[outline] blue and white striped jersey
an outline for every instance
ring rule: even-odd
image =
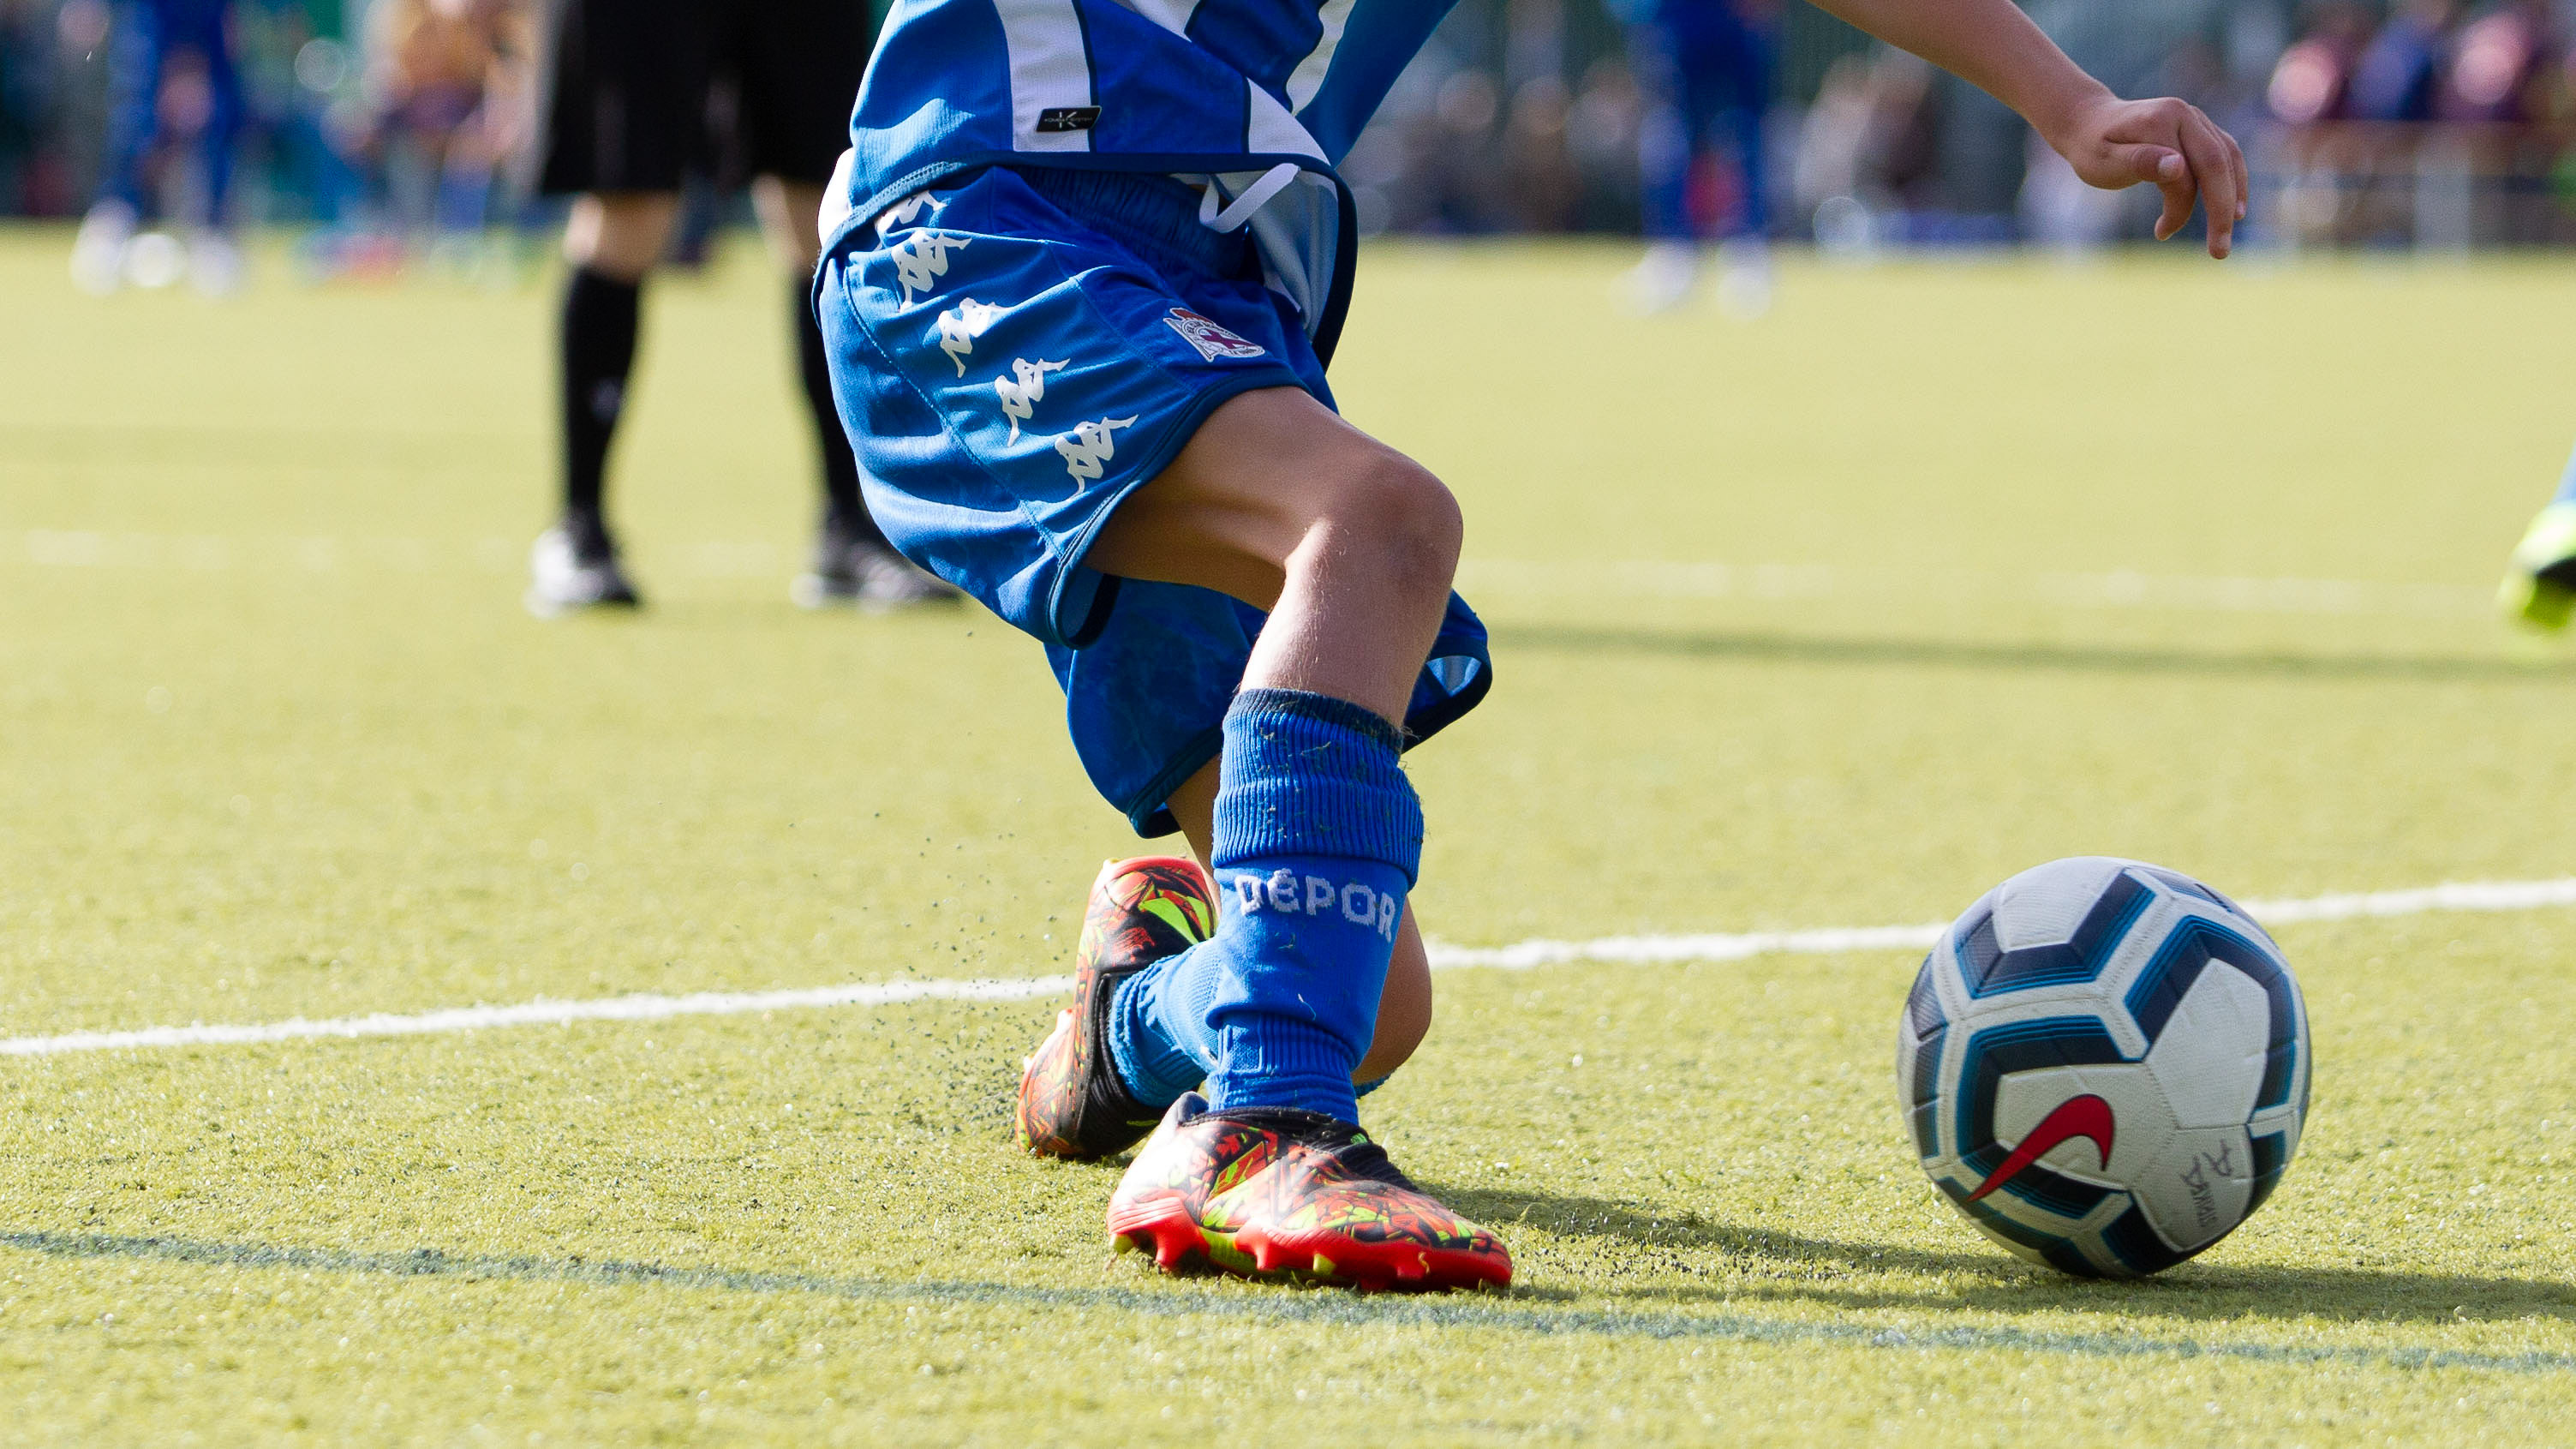
[[[997,162],[1156,171],[1215,178],[1228,205],[1204,213],[1214,224],[1251,226],[1276,288],[1297,302],[1320,351],[1328,353],[1346,303],[1352,259],[1350,197],[1332,170],[1455,0],[896,0],[856,103],[850,151],[826,206],[850,208],[840,226],[855,224],[954,171]]]

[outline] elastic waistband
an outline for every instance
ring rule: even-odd
[[[1159,264],[1175,264],[1212,276],[1229,278],[1247,275],[1255,264],[1248,230],[1222,235],[1199,222],[1201,191],[1164,173],[1043,166],[1010,167],[1047,201]]]

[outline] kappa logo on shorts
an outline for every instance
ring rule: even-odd
[[[1017,378],[998,376],[992,382],[1003,412],[1010,419],[1009,442],[1016,445],[1020,434],[1020,422],[1032,419],[1034,405],[1044,397],[1046,374],[1069,366],[1065,361],[1037,361],[1015,358],[1011,366]],[[1108,451],[1105,447],[1101,456],[1108,457]]]
[[[897,229],[914,224],[925,206],[929,208],[935,216],[945,208],[946,202],[925,191],[913,195],[886,208],[876,219],[875,227],[881,237]]]
[[[905,305],[913,303],[915,292],[928,292],[948,269],[949,253],[970,246],[970,239],[948,235],[934,230],[923,230],[891,248],[887,254],[894,264]]]
[[[1066,460],[1068,474],[1079,481],[1097,480],[1103,476],[1105,464],[1114,458],[1115,446],[1111,431],[1130,426],[1138,420],[1134,415],[1126,418],[1107,418],[1079,423],[1072,432],[1056,439],[1054,447]]]
[[[1243,359],[1265,356],[1266,350],[1210,318],[1184,307],[1174,307],[1163,321],[1192,345],[1206,361],[1220,358]]]
[[[1321,918],[1338,913],[1347,923],[1373,929],[1391,942],[1403,904],[1395,893],[1377,892],[1363,882],[1338,883],[1320,875],[1301,876],[1283,867],[1266,878],[1250,872],[1235,875],[1230,881],[1242,911],[1247,914],[1266,910],[1277,914],[1299,914]]]
[[[1062,133],[1088,131],[1094,128],[1100,117],[1102,108],[1096,105],[1084,106],[1050,107],[1041,110],[1034,127],[1037,133]]]
[[[973,339],[981,336],[993,322],[1007,311],[1005,307],[980,303],[971,298],[964,298],[957,309],[941,313],[936,320],[936,332],[941,350],[954,362],[959,378],[965,374],[965,361],[973,353]]]

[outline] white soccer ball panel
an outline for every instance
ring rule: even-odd
[[[2073,1138],[2043,1153],[2038,1163],[2076,1180],[2114,1188],[2123,1186],[2164,1152],[2174,1130],[2154,1079],[2138,1064],[2121,1064],[2028,1071],[2008,1075],[1998,1084],[1995,1123],[1998,1142],[2008,1150],[2017,1147],[2052,1112],[2071,1099],[2089,1094],[2102,1097],[2111,1107],[2116,1127],[2107,1165],[2101,1161],[2090,1138]]]
[[[2156,1078],[2176,1124],[2183,1127],[2242,1127],[2254,1109],[2265,1069],[2270,1033],[2269,1002],[2262,988],[2233,967],[2213,962],[2194,982],[2146,1057],[2146,1067]]]
[[[1997,944],[2008,951],[2068,941],[2113,878],[2131,862],[2109,857],[2073,857],[2052,862],[2011,878],[1992,893]]]
[[[2158,1233],[2175,1248],[2191,1252],[2216,1240],[2239,1224],[2248,1212],[2253,1182],[2251,1145],[2243,1128],[2210,1128],[2177,1132],[2157,1159],[2131,1181],[2130,1189]]]

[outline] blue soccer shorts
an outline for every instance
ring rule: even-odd
[[[870,511],[899,550],[1042,642],[1066,695],[1072,739],[1096,787],[1146,835],[1169,832],[1168,795],[1219,753],[1222,721],[1265,615],[1224,595],[1189,586],[1109,578],[1084,565],[1084,555],[1118,504],[1168,465],[1215,406],[1251,388],[1295,386],[1332,405],[1322,368],[1289,301],[1268,287],[1249,235],[1216,233],[1199,222],[1199,192],[1165,176],[1124,172],[992,167],[938,184],[845,231],[822,258],[814,299]],[[1404,722],[1412,739],[1425,738],[1479,703],[1492,681],[1484,628],[1455,595]]]

